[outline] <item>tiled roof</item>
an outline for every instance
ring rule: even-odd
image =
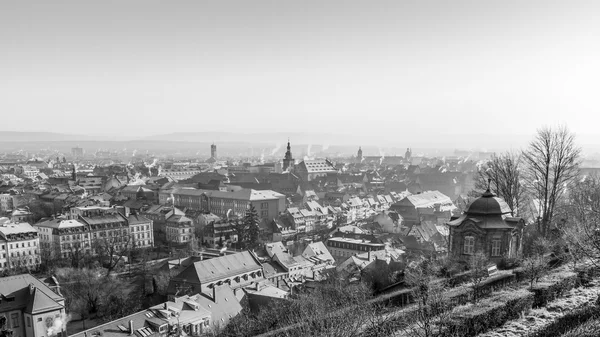
[[[337,172],[337,170],[329,160],[323,159],[317,159],[313,160],[306,160],[302,161],[299,165],[305,168],[308,173],[312,173],[323,172],[323,173],[330,172]]]
[[[250,252],[246,251],[238,253],[196,262],[191,266],[185,269],[183,272],[176,276],[176,279],[184,279],[188,282],[193,282],[203,284],[245,273],[256,271],[261,269],[260,263],[252,256]]]
[[[36,232],[37,234],[37,230],[28,223],[7,223],[0,226],[0,233],[1,233],[6,236],[6,235],[24,233]]]
[[[64,307],[57,302],[65,300],[49,288],[41,281],[29,274],[18,275],[0,278],[0,293],[5,298],[14,298],[13,302],[3,299],[0,303],[0,312],[7,312],[12,310],[23,309],[30,313],[37,313]],[[30,289],[31,284],[33,287],[33,293]]]
[[[319,241],[319,242],[310,243],[304,251],[302,256],[310,261],[312,258],[316,257],[320,260],[324,262],[328,261],[331,262],[335,262],[335,260],[328,250],[323,242]]]
[[[429,191],[418,194],[413,194],[406,197],[406,199],[412,203],[416,208],[421,208],[432,207],[437,204],[442,205],[454,206],[450,198],[442,193],[438,191]],[[452,207],[450,208],[456,208]]]
[[[106,215],[91,217],[82,217],[83,220],[87,223],[91,225],[105,224],[110,223],[116,223],[123,222],[126,220],[119,214],[104,214]]]
[[[128,218],[128,223],[131,225],[139,224],[143,224],[150,223],[151,221],[143,216],[135,214],[131,214]]]
[[[166,221],[170,223],[190,223],[193,221],[187,217],[183,215],[171,215]]]
[[[85,224],[77,220],[73,219],[63,219],[58,218],[54,219],[50,219],[35,224],[35,226],[45,227],[52,228],[68,228],[85,226]]]
[[[227,191],[227,192],[211,190],[187,189],[177,189],[173,191],[173,195],[182,195],[197,196],[205,194],[211,197],[251,201],[270,200],[277,199],[286,197],[284,195],[271,190],[262,190],[246,189],[242,189],[238,191]]]
[[[51,311],[63,309],[63,305],[58,303],[45,293],[37,288],[33,288],[33,294],[30,294],[29,302],[25,310],[25,312],[33,314],[37,314],[46,312]]]

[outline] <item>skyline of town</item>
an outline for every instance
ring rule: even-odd
[[[600,323],[600,133],[595,122],[600,107],[600,1],[482,0],[107,0],[21,0],[0,3],[0,337],[599,337]]]

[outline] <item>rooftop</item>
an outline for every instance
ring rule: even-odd
[[[204,194],[210,197],[230,199],[253,201],[268,200],[279,199],[285,197],[284,195],[274,191],[270,190],[241,189],[237,191],[219,191],[211,190],[189,189],[177,189],[172,193],[175,195],[179,195],[198,196]]]
[[[28,233],[33,232],[37,233],[37,230],[28,223],[5,223],[1,225],[0,226],[0,233],[1,233],[6,236],[7,235],[13,234]]]
[[[57,218],[55,219],[50,219],[35,224],[35,227],[36,226],[61,229],[64,228],[71,228],[76,227],[85,226],[85,224],[77,220],[71,219],[63,219]]]
[[[250,252],[247,251],[196,262],[191,266],[185,269],[183,272],[176,276],[176,279],[184,279],[189,282],[193,282],[203,284],[208,283],[230,277],[255,271],[262,269],[260,263],[252,256]]]
[[[334,238],[329,238],[328,241],[342,242],[345,243],[352,243],[364,245],[380,247],[385,246],[385,244],[383,243],[373,243],[365,240],[359,239],[348,238],[340,237],[332,237]]]
[[[470,204],[469,204],[465,210],[465,213],[471,215],[496,215],[511,214],[512,211],[508,205],[503,199],[498,197],[494,194],[488,189],[482,196],[476,199]]]

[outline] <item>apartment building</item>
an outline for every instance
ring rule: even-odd
[[[37,230],[27,223],[5,223],[0,226],[0,248],[2,251],[0,259],[0,270],[4,271],[9,270],[36,270],[39,266],[40,262],[39,247],[39,239]]]
[[[181,214],[175,214],[166,219],[166,237],[167,241],[173,243],[178,244],[182,244],[190,242],[194,239],[195,233],[195,227],[192,220]]]
[[[212,213],[220,217],[235,216],[242,217],[245,215],[248,205],[254,206],[260,218],[268,221],[272,220],[285,210],[285,195],[269,190],[260,190],[237,188],[232,188],[227,191],[202,190],[196,189],[178,189],[162,192],[163,194],[173,198],[173,204],[178,207]],[[164,197],[159,200],[166,200]]]
[[[41,247],[49,250],[52,257],[67,258],[77,249],[88,253],[91,249],[91,240],[90,233],[85,223],[75,219],[68,219],[65,217],[50,219],[36,223],[33,227],[37,229],[39,235]]]
[[[153,221],[143,216],[134,214],[130,214],[127,219],[128,224],[132,242],[133,242],[133,247],[140,248],[149,248],[154,246],[154,238]]]
[[[327,240],[326,244],[327,248],[333,257],[337,259],[347,258],[362,253],[383,250],[385,249],[385,244],[366,240],[364,239],[358,239],[346,237],[332,237]]]

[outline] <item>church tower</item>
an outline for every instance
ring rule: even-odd
[[[294,160],[292,156],[290,143],[288,138],[287,149],[283,161],[283,168],[282,166],[283,171],[285,171],[289,169],[287,168],[292,168],[294,163]]]
[[[405,154],[405,158],[406,160],[410,160],[412,155],[412,150],[409,148],[407,148],[407,150]]]
[[[363,158],[363,153],[361,148],[360,146],[357,154],[357,162],[360,163],[362,162]]]

